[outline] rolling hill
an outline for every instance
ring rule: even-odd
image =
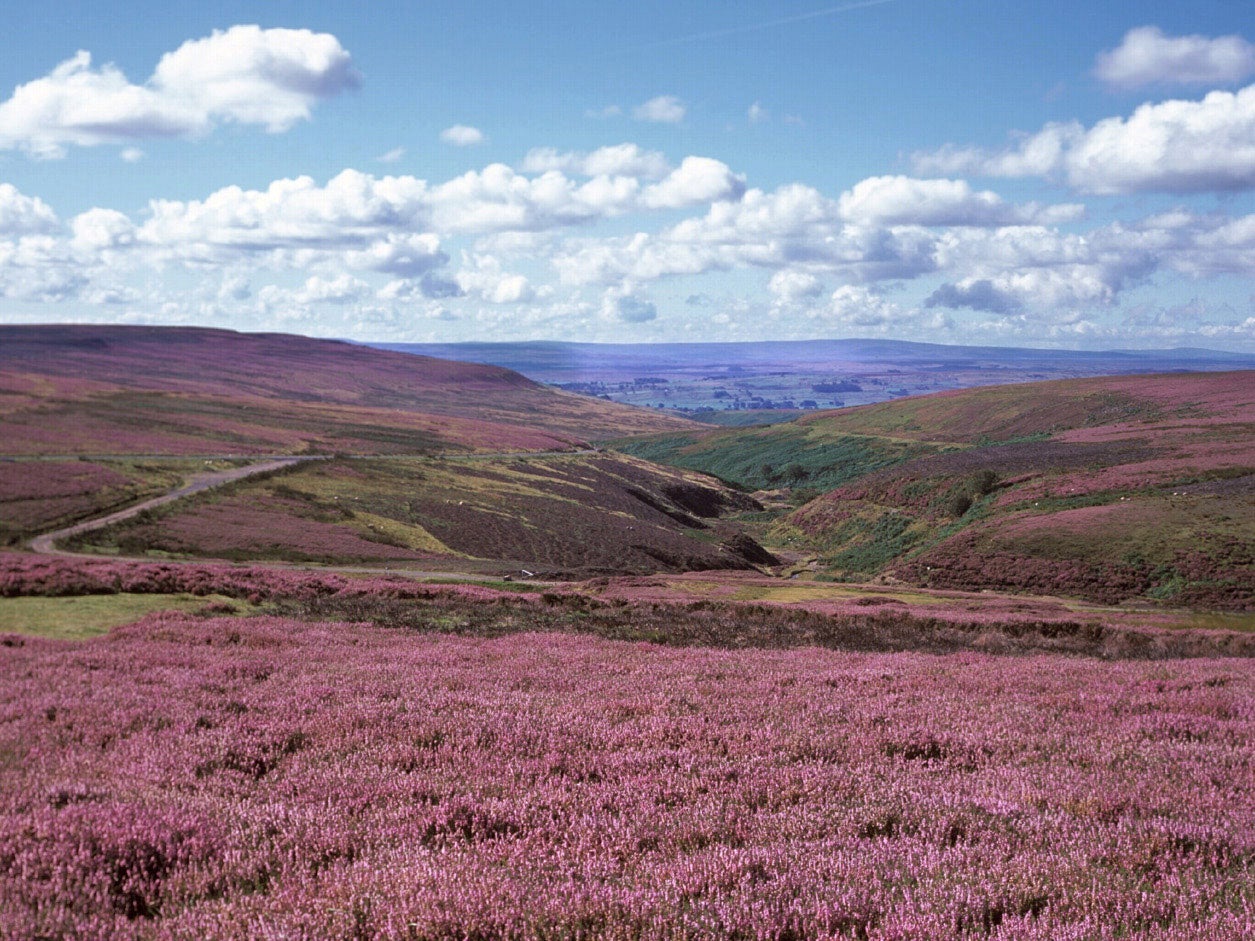
[[[191,497],[76,538],[76,545],[112,553],[349,564],[405,564],[446,570],[574,572],[592,574],[744,568],[775,560],[717,517],[758,505],[713,480],[590,449],[588,441],[626,433],[692,427],[682,419],[549,389],[504,368],[452,362],[331,341],[208,330],[67,326],[0,328],[0,545],[10,545],[170,490],[192,474],[263,453],[336,456]]]
[[[553,390],[504,368],[453,362],[304,337],[183,328],[54,325],[0,326],[0,454],[240,454],[322,452],[398,453],[569,449],[600,438],[687,426],[684,420]]]
[[[949,392],[816,415],[768,428],[654,436],[615,445],[640,456],[711,473],[750,488],[786,487],[814,499],[764,525],[764,542],[809,556],[816,571],[838,578],[890,577],[925,587],[1010,589],[1112,602],[1132,599],[1240,608],[1255,604],[1255,373],[1249,371],[1068,380]]]

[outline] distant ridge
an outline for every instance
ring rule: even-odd
[[[663,367],[682,372],[732,366],[825,366],[835,368],[863,364],[950,368],[1031,367],[1041,372],[1068,376],[1170,372],[1176,370],[1205,371],[1255,368],[1255,355],[1206,349],[1077,351],[1011,347],[957,346],[901,340],[867,339],[835,339],[830,340],[694,343],[627,344],[569,343],[561,341],[369,344],[378,348],[466,362],[486,363],[512,369],[541,382],[560,382],[598,371],[657,371]]]
[[[543,450],[579,447],[589,440],[638,431],[685,427],[684,420],[548,388],[508,368],[391,352],[339,341],[278,334],[250,334],[206,328],[99,325],[0,326],[0,454],[147,453],[172,454],[295,453],[332,450],[358,453],[463,450]]]

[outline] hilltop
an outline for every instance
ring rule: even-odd
[[[0,454],[156,453],[163,454],[246,454],[336,450],[367,453],[409,453],[439,450],[545,450],[577,447],[599,438],[686,426],[684,420],[554,390],[501,367],[454,362],[305,337],[192,328],[55,325],[0,327]]]

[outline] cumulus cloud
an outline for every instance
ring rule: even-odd
[[[846,280],[863,281],[911,277],[934,269],[935,235],[921,227],[890,228],[844,224],[837,202],[809,187],[793,183],[770,192],[749,188],[740,198],[714,201],[704,215],[688,218],[660,232],[571,243],[552,260],[564,284],[612,283],[624,279],[646,281],[668,276],[747,267],[775,269],[794,267],[837,272]]]
[[[84,146],[206,134],[222,121],[259,126],[278,133],[309,117],[314,104],[359,84],[348,53],[333,35],[302,30],[235,26],[202,39],[190,41],[163,56],[152,76],[142,85],[133,84],[111,63],[95,69],[90,52],[80,51],[44,77],[16,87],[12,97],[0,104],[0,148],[20,148],[40,157],[63,157],[67,145]]]
[[[675,209],[722,200],[738,199],[745,193],[745,182],[743,177],[733,173],[728,166],[717,160],[703,157],[689,156],[684,159],[679,167],[658,183],[647,188],[642,197],[642,204],[647,208]]]
[[[536,177],[528,177],[503,164],[492,164],[479,171],[472,171],[432,188],[425,199],[436,231],[467,233],[542,230],[620,214],[634,207],[641,186],[635,178],[598,176],[580,184],[557,171],[546,172]]]
[[[654,303],[636,294],[635,286],[628,284],[607,290],[602,299],[602,313],[603,319],[625,323],[638,324],[648,322],[657,319],[657,309]]]
[[[678,97],[671,95],[662,95],[653,98],[633,108],[632,116],[639,121],[658,123],[677,124],[683,121],[686,115],[686,106]]]
[[[475,127],[457,124],[447,128],[441,131],[439,136],[443,142],[462,147],[478,145],[484,142],[485,136],[482,131]]]
[[[1171,100],[1143,105],[1127,118],[1115,117],[1102,120],[1087,130],[1078,124],[1052,124],[1000,151],[952,147],[913,156],[916,172],[927,173],[1059,177],[1078,190],[1100,194],[1116,194],[1151,191],[1180,193],[1247,190],[1255,186],[1255,84],[1235,92],[1213,91],[1199,101]]]
[[[535,148],[525,155],[521,168],[526,173],[541,173],[553,171],[582,176],[628,176],[643,179],[658,179],[666,175],[671,169],[664,155],[656,151],[647,151],[632,143],[624,143],[599,148],[590,152],[561,152],[553,148]]]
[[[351,266],[407,277],[413,277],[445,265],[449,260],[449,256],[441,250],[439,237],[431,233],[406,234],[402,233],[390,233],[385,237],[373,242],[362,250],[351,250],[346,253],[346,261]]]
[[[881,331],[891,326],[902,318],[902,312],[897,306],[863,286],[843,285],[834,291],[830,299],[830,313],[835,322],[845,327],[851,327]]]
[[[1143,26],[1129,31],[1116,49],[1102,52],[1097,59],[1093,73],[1104,83],[1115,88],[1128,90],[1150,85],[1221,85],[1237,83],[1255,73],[1255,46],[1238,35],[1211,38],[1200,35],[1167,36],[1157,26]]]
[[[347,304],[367,296],[371,293],[370,285],[344,273],[331,279],[315,276],[310,277],[301,288],[293,293],[293,298],[297,303],[306,304],[326,303],[340,305]]]
[[[26,196],[10,183],[0,183],[0,237],[7,236],[49,232],[56,230],[59,224],[56,214],[48,205],[37,197]]]
[[[71,244],[85,253],[94,253],[124,248],[134,244],[136,236],[136,228],[133,222],[123,213],[116,210],[100,208],[93,208],[73,218],[70,223],[72,235]]]
[[[971,226],[996,226],[1022,223],[1045,217],[1053,222],[1070,221],[1083,213],[1083,207],[1074,205],[1041,208],[1034,204],[1018,206],[1008,204],[992,191],[974,191],[966,181],[950,179],[918,179],[902,176],[882,176],[865,179],[841,195],[838,204],[842,217],[848,222],[871,225]]]
[[[265,191],[245,190],[233,185],[214,192],[201,201],[153,200],[149,206],[149,217],[139,228],[137,238],[149,246],[178,257],[209,260],[228,254],[272,251],[276,249],[359,246],[392,232],[421,229],[427,189],[425,182],[411,177],[376,177],[347,169],[320,187],[311,177],[276,180]]]
[[[791,269],[783,269],[774,273],[769,282],[768,288],[773,297],[779,304],[790,304],[817,298],[823,294],[823,286],[819,278],[808,272]]]
[[[989,279],[967,279],[959,283],[945,284],[934,291],[923,303],[926,308],[944,307],[949,308],[969,308],[974,310],[1002,314],[1019,311],[1022,305],[1015,297],[999,289]]]
[[[510,304],[532,301],[536,294],[525,275],[504,272],[498,259],[492,256],[464,253],[463,266],[455,275],[456,284],[461,293],[474,296],[492,304]]]

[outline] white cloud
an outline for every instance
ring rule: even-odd
[[[475,296],[491,304],[508,304],[528,302],[535,298],[535,292],[525,276],[504,272],[498,260],[491,256],[466,254],[463,258],[464,267],[456,273],[455,280],[462,293]]]
[[[140,161],[144,158],[145,154],[142,149],[134,147],[127,147],[122,150],[119,155],[124,162],[131,163],[136,163]]]
[[[634,285],[628,284],[609,289],[603,294],[601,310],[602,318],[606,321],[636,324],[648,322],[657,319],[657,307],[653,302],[636,294]]]
[[[484,233],[517,230],[542,230],[620,214],[634,206],[640,190],[639,182],[629,177],[595,177],[583,183],[577,183],[558,171],[550,171],[534,178],[525,176],[502,164],[492,164],[479,171],[472,171],[432,188],[426,199],[434,230],[441,232]]]
[[[365,248],[346,252],[345,260],[351,267],[367,269],[407,277],[413,277],[442,266],[448,262],[448,255],[441,250],[439,237],[431,233],[406,234],[402,233],[390,233],[385,237],[373,242]]]
[[[126,215],[116,210],[100,208],[93,208],[73,218],[70,222],[73,246],[82,252],[93,253],[128,247],[134,243],[136,236],[136,227]]]
[[[747,190],[740,199],[715,201],[703,216],[691,217],[657,233],[639,233],[624,237],[570,243],[551,260],[566,284],[614,283],[623,279],[646,281],[668,276],[747,267],[777,269],[789,267],[839,273],[845,280],[864,281],[911,277],[934,269],[935,235],[920,227],[886,227],[845,225],[837,203],[812,188],[793,183],[769,193],[756,189]]]
[[[658,179],[670,172],[670,167],[664,155],[656,151],[646,151],[631,142],[616,145],[606,146],[590,152],[560,152],[553,148],[537,148],[528,152],[523,161],[521,169],[529,173],[541,173],[554,171],[583,176],[628,176],[645,179]]]
[[[199,201],[155,200],[149,204],[149,217],[139,228],[138,239],[157,250],[190,260],[211,260],[225,254],[272,251],[283,248],[336,248],[366,244],[392,231],[421,230],[427,187],[425,182],[411,177],[375,177],[347,169],[320,187],[309,176],[275,181],[263,192],[228,186]]]
[[[10,183],[0,183],[0,236],[29,234],[53,231],[59,227],[59,222],[55,213],[49,206],[37,197],[26,196]]]
[[[478,145],[484,142],[485,136],[482,131],[475,127],[457,124],[447,128],[441,131],[439,136],[443,142],[462,147]]]
[[[1111,118],[1097,123],[1067,155],[1067,175],[1076,188],[1101,193],[1120,193],[1147,190],[1182,192],[1246,189],[1255,186],[1255,84],[1236,93],[1212,92],[1199,102],[1171,101],[1139,107],[1129,119]]]
[[[1234,93],[1215,90],[1200,101],[1172,100],[1140,106],[1127,118],[1109,117],[1087,130],[1077,124],[1051,124],[1000,152],[949,146],[935,152],[914,155],[916,172],[1005,176],[1061,176],[1077,190],[1101,194],[1115,194],[1148,191],[1187,193],[1192,192],[1245,190],[1255,187],[1255,84]]]
[[[974,191],[966,181],[947,179],[919,179],[902,176],[882,176],[865,179],[841,195],[838,203],[841,215],[848,222],[867,225],[976,226],[996,226],[1028,222],[1045,215],[1054,221],[1070,221],[1083,213],[1083,207],[1072,205],[1043,208],[1035,205],[1017,206],[1008,204],[992,191]]]
[[[822,282],[813,274],[792,269],[781,269],[773,274],[768,285],[769,291],[778,304],[786,305],[817,298],[824,292]]]
[[[769,119],[769,112],[760,103],[756,101],[751,104],[747,110],[747,119],[750,124],[759,124]]]
[[[1138,234],[1115,225],[1084,235],[1067,234],[1041,226],[1012,226],[995,230],[955,229],[942,234],[937,245],[938,268],[958,276],[955,282],[936,291],[929,299],[933,306],[964,307],[1001,313],[1022,307],[1035,312],[1111,305],[1126,286],[1150,276],[1165,260],[1168,243],[1156,233]]]
[[[191,136],[207,133],[220,121],[261,126],[271,132],[284,131],[300,120],[308,119],[313,104],[358,84],[349,55],[333,35],[300,30],[235,26],[202,39],[190,41],[162,57],[152,77],[143,85],[131,84],[115,65],[93,68],[90,52],[81,51],[55,68],[49,75],[17,87],[12,97],[0,104],[0,148],[20,148],[40,157],[63,157],[67,145],[88,146],[153,138]]]
[[[739,199],[745,190],[744,177],[734,174],[728,166],[717,160],[703,157],[689,156],[684,159],[679,167],[658,183],[647,188],[641,197],[644,207],[672,209],[731,199]]]
[[[311,276],[301,288],[292,295],[296,302],[305,305],[323,303],[340,305],[347,304],[367,296],[371,293],[370,285],[345,273],[329,280],[318,276]]]
[[[404,147],[396,147],[376,157],[376,161],[382,163],[394,163],[400,160],[405,155],[406,151]]]
[[[607,119],[620,116],[623,110],[617,105],[611,104],[598,109],[588,109],[584,112],[586,117],[600,119]]]
[[[682,122],[686,115],[686,108],[684,104],[678,97],[670,95],[662,95],[653,98],[635,107],[632,113],[634,118],[639,121],[674,124]]]
[[[60,302],[76,296],[90,284],[82,265],[63,241],[50,234],[27,234],[10,241],[0,240],[0,296],[29,302],[42,303]]]
[[[1255,46],[1236,35],[1212,38],[1199,35],[1167,36],[1157,26],[1143,26],[1129,31],[1118,48],[1099,54],[1094,69],[1095,76],[1108,85],[1120,89],[1132,89],[1150,85],[1219,85],[1237,83],[1255,73]]]
[[[896,305],[862,286],[845,285],[836,289],[831,296],[829,308],[832,320],[844,327],[880,332],[902,319],[902,312]]]

